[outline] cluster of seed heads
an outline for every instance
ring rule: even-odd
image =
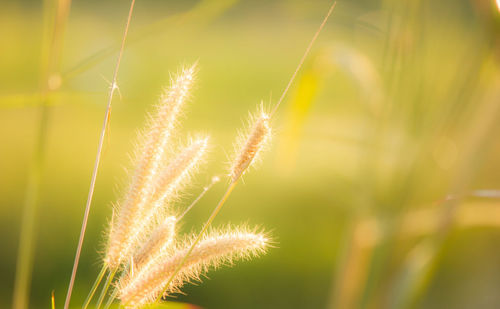
[[[150,117],[147,127],[143,130],[134,160],[135,170],[124,198],[116,205],[107,236],[107,244],[103,267],[83,307],[87,308],[105,273],[109,271],[107,279],[98,301],[97,308],[99,308],[116,273],[121,272],[120,280],[114,282],[115,290],[108,300],[107,309],[117,296],[124,307],[135,308],[143,306],[176,292],[187,282],[199,279],[203,273],[224,263],[232,263],[234,259],[248,258],[264,253],[269,246],[270,240],[262,233],[242,227],[229,227],[224,230],[210,229],[210,225],[240,178],[256,160],[258,155],[271,138],[270,120],[286,95],[318,36],[335,7],[334,2],[313,37],[283,92],[269,115],[262,110],[252,117],[248,132],[240,136],[228,175],[230,182],[228,189],[207,220],[200,233],[181,237],[177,235],[178,222],[219,178],[214,176],[211,184],[179,215],[174,210],[173,205],[179,192],[188,184],[205,156],[209,142],[208,136],[192,139],[184,147],[172,147],[172,137],[175,133],[178,117],[190,93],[197,65],[181,70],[171,81],[169,88],[165,89],[155,111]],[[132,0],[115,71],[100,139],[79,240],[64,308],[69,306],[87,223],[104,138],[108,122],[113,93],[117,89],[116,78],[135,2]]]
[[[173,205],[179,192],[188,184],[207,151],[209,139],[205,136],[193,139],[187,145],[175,150],[172,146],[172,137],[175,133],[178,117],[189,95],[194,79],[196,65],[182,70],[172,79],[170,87],[165,90],[154,113],[150,117],[148,127],[142,132],[134,163],[136,168],[125,196],[118,204],[109,230],[107,250],[104,260],[106,266],[112,271],[122,270],[123,274],[116,284],[118,297],[126,307],[135,308],[153,302],[159,297],[179,292],[184,283],[194,280],[199,280],[201,274],[209,269],[234,260],[258,255],[264,252],[269,245],[269,240],[264,234],[242,227],[229,227],[223,230],[210,230],[200,238],[195,235],[181,237],[177,236],[177,223],[181,217],[173,210]],[[260,151],[270,138],[269,116],[261,111],[254,119],[249,132],[242,138],[229,172],[231,182],[235,183],[253,162]]]

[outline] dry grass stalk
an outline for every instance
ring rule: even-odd
[[[131,3],[124,31],[118,56],[113,75],[112,83],[110,89],[108,99],[107,106],[101,131],[98,146],[94,167],[91,179],[89,191],[85,208],[80,234],[75,256],[72,272],[64,305],[64,309],[69,309],[73,286],[76,278],[76,274],[78,266],[84,238],[86,230],[92,200],[101,156],[103,147],[104,140],[107,130],[111,115],[111,106],[113,99],[115,90],[118,89],[117,82],[117,78],[119,69],[125,46],[125,41],[127,37],[130,24],[135,3],[135,0],[132,0]]]

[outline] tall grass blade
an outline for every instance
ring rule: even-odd
[[[70,301],[77,270],[87,224],[92,199],[97,175],[104,139],[108,124],[110,119],[111,105],[114,93],[117,88],[116,82],[120,64],[130,23],[135,2],[135,0],[132,0],[126,24],[123,36],[120,50],[114,72],[112,83],[109,94],[106,111],[100,137],[96,158],[89,191],[85,209],[85,211],[78,243],[71,276],[66,298],[64,308],[68,309]]]

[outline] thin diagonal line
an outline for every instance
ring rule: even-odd
[[[135,2],[135,0],[132,0],[126,24],[124,32],[117,62],[115,68],[111,87],[108,98],[107,107],[101,132],[97,152],[95,163],[91,180],[86,206],[77,248],[71,277],[65,302],[64,309],[68,309],[70,301],[77,270],[82,247],[87,224],[91,204],[95,186],[96,179],[100,161],[104,139],[109,121],[112,101],[114,92],[117,89],[116,82],[120,64],[130,23]]]
[[[296,69],[289,81],[286,87],[278,101],[274,107],[270,115],[272,117],[282,102],[298,73],[301,68],[313,45],[320,33],[324,27],[328,19],[333,11],[335,7],[337,2],[335,1],[330,8],[328,12],[322,22],[320,26],[314,35],[306,50],[299,63],[299,64]]]

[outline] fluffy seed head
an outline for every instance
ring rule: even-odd
[[[193,140],[192,140],[188,146],[181,150],[177,156],[164,169],[160,174],[154,186],[154,192],[152,196],[152,200],[161,204],[165,204],[175,192],[179,191],[185,184],[189,182],[190,177],[197,168],[206,153],[208,146],[209,137],[205,137]]]
[[[123,252],[128,238],[132,232],[131,227],[136,226],[138,221],[151,202],[152,195],[157,189],[157,180],[162,170],[168,165],[167,150],[179,115],[183,105],[189,95],[189,91],[193,83],[196,65],[183,70],[177,76],[172,79],[171,84],[162,95],[156,111],[150,118],[149,123],[143,132],[140,144],[137,151],[135,169],[128,191],[124,199],[120,202],[118,211],[109,232],[108,246],[105,261],[110,268],[116,268],[129,256],[127,252]]]
[[[270,118],[268,114],[262,111],[257,114],[258,115],[252,117],[253,119],[251,129],[249,133],[240,138],[241,142],[239,142],[235,148],[237,150],[237,154],[234,160],[233,160],[230,172],[231,180],[234,182],[242,175],[255,160],[258,155],[265,146],[265,145],[269,143],[271,137]]]
[[[200,280],[200,276],[211,268],[216,268],[223,264],[231,264],[234,259],[244,259],[264,253],[271,241],[263,234],[249,232],[244,229],[233,229],[225,232],[211,231],[196,245],[181,269],[173,279],[166,294],[177,293],[183,284],[192,280]],[[189,239],[180,247],[160,256],[156,259],[150,261],[140,270],[123,278],[119,284],[119,297],[124,305],[129,308],[135,308],[152,302],[159,297],[173,273],[188,251],[195,239]]]
[[[140,149],[138,169],[137,177],[136,181],[142,189],[144,195],[147,195],[152,189],[151,185],[155,182],[158,175],[164,167],[167,161],[167,152],[172,135],[177,123],[177,119],[185,102],[189,96],[189,90],[191,89],[194,78],[195,70],[195,64],[191,68],[181,70],[181,73],[176,77],[172,78],[170,87],[164,90],[157,108],[156,116],[150,117],[150,123],[144,134],[144,145]]]

